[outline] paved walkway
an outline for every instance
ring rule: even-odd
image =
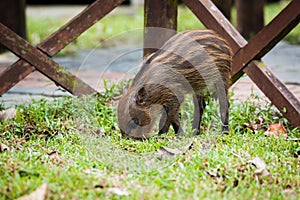
[[[127,46],[123,47],[104,49],[98,49],[91,51],[78,51],[76,57],[62,57],[54,59],[74,74],[86,82],[99,91],[103,91],[103,79],[107,79],[111,82],[117,83],[121,81],[129,78],[133,71],[137,70],[141,62],[142,54],[140,49],[135,46]],[[274,72],[282,80],[298,99],[300,99],[300,68],[300,46],[293,46],[283,43],[281,43],[262,59]],[[0,98],[0,102],[3,102],[7,106],[16,104],[29,102],[31,98],[53,98],[65,95],[71,95],[59,88],[43,75],[36,71],[31,74],[1,97]],[[248,77],[242,77],[236,84],[232,86],[231,90],[234,90],[234,98],[241,102],[246,99],[253,93],[264,98],[263,94]],[[10,64],[14,62],[17,58],[9,53],[0,55],[0,71],[3,71]]]

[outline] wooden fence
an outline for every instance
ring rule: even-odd
[[[242,36],[222,14],[210,0],[183,0],[183,2],[197,17],[208,29],[212,29],[227,39],[233,50],[234,54],[233,59],[232,82],[236,82],[245,72],[252,80],[289,121],[295,127],[300,126],[300,103],[296,98],[286,87],[270,70],[267,66],[263,67],[259,66],[255,61],[261,58],[298,24],[300,20],[300,0],[294,0],[285,8],[268,24],[261,30],[248,42]],[[0,76],[0,96],[35,70],[37,70],[62,87],[71,93],[78,96],[96,92],[91,87],[69,72],[57,63],[51,58],[85,31],[115,8],[121,4],[124,0],[97,0],[78,15],[45,40],[35,47],[2,24],[0,22],[0,43],[6,47],[12,52],[18,56],[19,60],[6,69]],[[145,27],[156,27],[165,28],[177,30],[177,0],[145,0]],[[144,41],[152,41],[159,45],[163,44],[171,35],[166,35],[159,38],[159,40],[153,38],[149,33],[145,31]],[[144,56],[156,50],[152,49],[144,48]]]

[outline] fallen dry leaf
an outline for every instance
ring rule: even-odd
[[[156,158],[159,160],[162,160],[173,156],[176,155],[183,154],[183,152],[178,149],[174,149],[166,147],[161,147],[157,150],[156,154]]]
[[[244,123],[244,128],[249,128],[253,133],[257,133],[258,131],[263,129],[263,124],[264,120],[263,117],[259,116],[255,121],[256,122],[248,123]]]
[[[271,175],[269,171],[266,169],[258,169],[254,171],[254,174],[253,174],[256,179],[261,179],[263,177],[270,176]]]
[[[262,177],[269,176],[271,175],[267,168],[267,166],[265,162],[262,158],[257,157],[253,159],[248,161],[248,162],[246,163],[251,164],[257,168],[254,172],[254,174],[253,174],[256,180],[257,179],[261,179]]]
[[[178,149],[174,148],[175,149],[171,148],[170,148],[162,146],[158,151],[162,153],[163,154],[168,157],[169,156],[171,156],[179,154],[183,154],[183,152]]]
[[[48,154],[48,155],[52,160],[54,164],[62,166],[64,163],[62,159],[60,158],[59,153],[61,152],[57,151],[53,151],[49,153]]]
[[[193,145],[194,139],[191,139],[193,140],[189,142],[188,145],[184,146],[181,148],[180,149],[176,148],[171,148],[163,146],[161,147],[157,150],[158,156],[158,157],[160,160],[164,158],[170,157],[176,155],[184,154],[189,150],[193,148]]]
[[[0,111],[0,121],[11,119],[15,117],[16,115],[16,109],[14,108],[10,108],[5,110]]]
[[[266,168],[266,164],[264,160],[258,157],[253,158],[255,159],[250,160],[246,163],[251,164],[252,164],[257,168],[259,169]]]
[[[2,143],[0,143],[0,152],[2,152],[7,151],[12,149],[8,146]]]
[[[47,183],[45,183],[43,184],[30,194],[29,195],[25,195],[21,197],[18,198],[18,200],[45,200],[47,195],[48,187]]]
[[[51,158],[55,159],[59,159],[59,151],[53,151],[51,152],[47,155]]]
[[[279,122],[279,123],[272,124],[270,125],[268,130],[266,131],[265,132],[265,136],[274,136],[275,139],[280,138],[287,139],[288,137],[287,132],[283,124],[281,123],[283,122]]]

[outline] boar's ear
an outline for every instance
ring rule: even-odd
[[[136,99],[136,103],[139,105],[145,105],[146,101],[148,97],[148,93],[145,88],[146,87],[141,87],[143,88],[140,88],[137,94]]]

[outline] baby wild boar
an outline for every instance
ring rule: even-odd
[[[140,70],[136,75],[126,93],[121,97],[118,107],[118,124],[123,135],[135,138],[148,138],[155,127],[157,120],[160,119],[159,124],[159,134],[168,132],[170,125],[172,125],[176,134],[182,132],[179,119],[179,110],[186,94],[192,93],[194,97],[194,114],[193,129],[196,129],[196,134],[199,133],[201,118],[205,107],[204,92],[215,92],[220,104],[220,110],[222,125],[222,132],[228,132],[228,111],[229,105],[227,97],[230,75],[232,59],[231,50],[226,41],[212,30],[192,30],[179,33],[170,38],[161,48],[147,58],[144,62]]]

